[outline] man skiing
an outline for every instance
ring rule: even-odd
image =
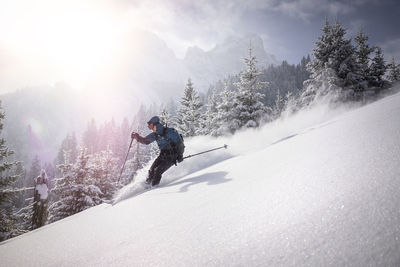
[[[173,165],[177,163],[182,161],[183,152],[184,148],[183,141],[182,137],[172,128],[168,128],[161,124],[158,116],[153,116],[147,123],[149,129],[154,131],[145,137],[140,136],[138,133],[132,131],[131,138],[135,139],[139,142],[147,145],[155,141],[156,141],[158,145],[160,150],[160,154],[155,160],[150,168],[148,176],[145,183],[154,186],[159,184],[163,173],[167,170]]]

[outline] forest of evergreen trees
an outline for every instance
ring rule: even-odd
[[[5,139],[0,139],[0,241],[12,237],[66,217],[112,199],[113,194],[119,189],[133,180],[137,172],[159,153],[156,145],[140,146],[134,142],[119,184],[118,182],[119,172],[124,161],[130,141],[130,132],[135,131],[142,135],[148,134],[146,121],[154,115],[159,115],[163,123],[178,130],[185,138],[201,135],[221,136],[232,135],[237,131],[246,128],[255,128],[279,118],[283,112],[292,113],[317,101],[322,97],[333,96],[331,101],[362,101],[374,99],[400,80],[400,67],[393,58],[389,65],[385,62],[382,48],[368,44],[368,36],[361,30],[353,40],[346,37],[346,31],[338,21],[332,22],[326,21],[311,57],[304,57],[298,65],[292,65],[284,61],[279,66],[270,66],[265,69],[257,69],[257,60],[250,45],[248,56],[244,59],[245,71],[227,78],[212,85],[206,95],[201,95],[195,90],[196,86],[189,78],[178,103],[172,100],[161,106],[141,106],[131,121],[126,117],[120,124],[113,120],[98,124],[94,119],[88,122],[86,130],[80,138],[73,133],[67,133],[59,148],[59,152],[54,162],[41,163],[40,158],[35,157],[30,166],[24,166],[16,161],[9,161],[12,152],[7,148]],[[2,122],[5,115],[0,113],[0,134],[3,127]]]

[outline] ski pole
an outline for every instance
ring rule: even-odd
[[[118,180],[118,184],[119,182],[121,177],[126,163],[129,153],[130,150],[134,139],[132,138],[129,146],[127,154],[122,167],[120,173]]]
[[[191,155],[189,155],[183,158],[183,160],[189,158],[199,155],[210,152],[224,148],[227,149],[227,145],[226,144],[223,146],[219,147],[205,151],[201,152]]]

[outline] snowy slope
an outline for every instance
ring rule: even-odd
[[[244,132],[229,140],[230,150],[204,156],[208,163],[201,163],[194,158],[168,172],[160,188],[140,194],[133,187],[129,187],[118,196],[119,201],[113,206],[104,204],[0,244],[1,266],[229,266],[327,266],[400,266],[400,134],[400,93],[367,106],[347,112],[341,111],[331,112],[323,107],[308,111],[258,131]],[[196,149],[202,139],[188,140]],[[215,141],[207,140],[211,147]]]

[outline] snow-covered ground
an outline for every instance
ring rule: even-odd
[[[187,141],[188,154],[228,142],[229,149],[190,159],[166,173],[159,188],[142,193],[138,188],[143,177],[143,172],[136,182],[119,193],[115,205],[101,205],[0,244],[0,266],[259,266],[400,266],[400,93],[363,107],[346,112],[344,109],[332,111],[321,106],[267,126],[258,131],[246,131],[227,139],[198,138]]]

